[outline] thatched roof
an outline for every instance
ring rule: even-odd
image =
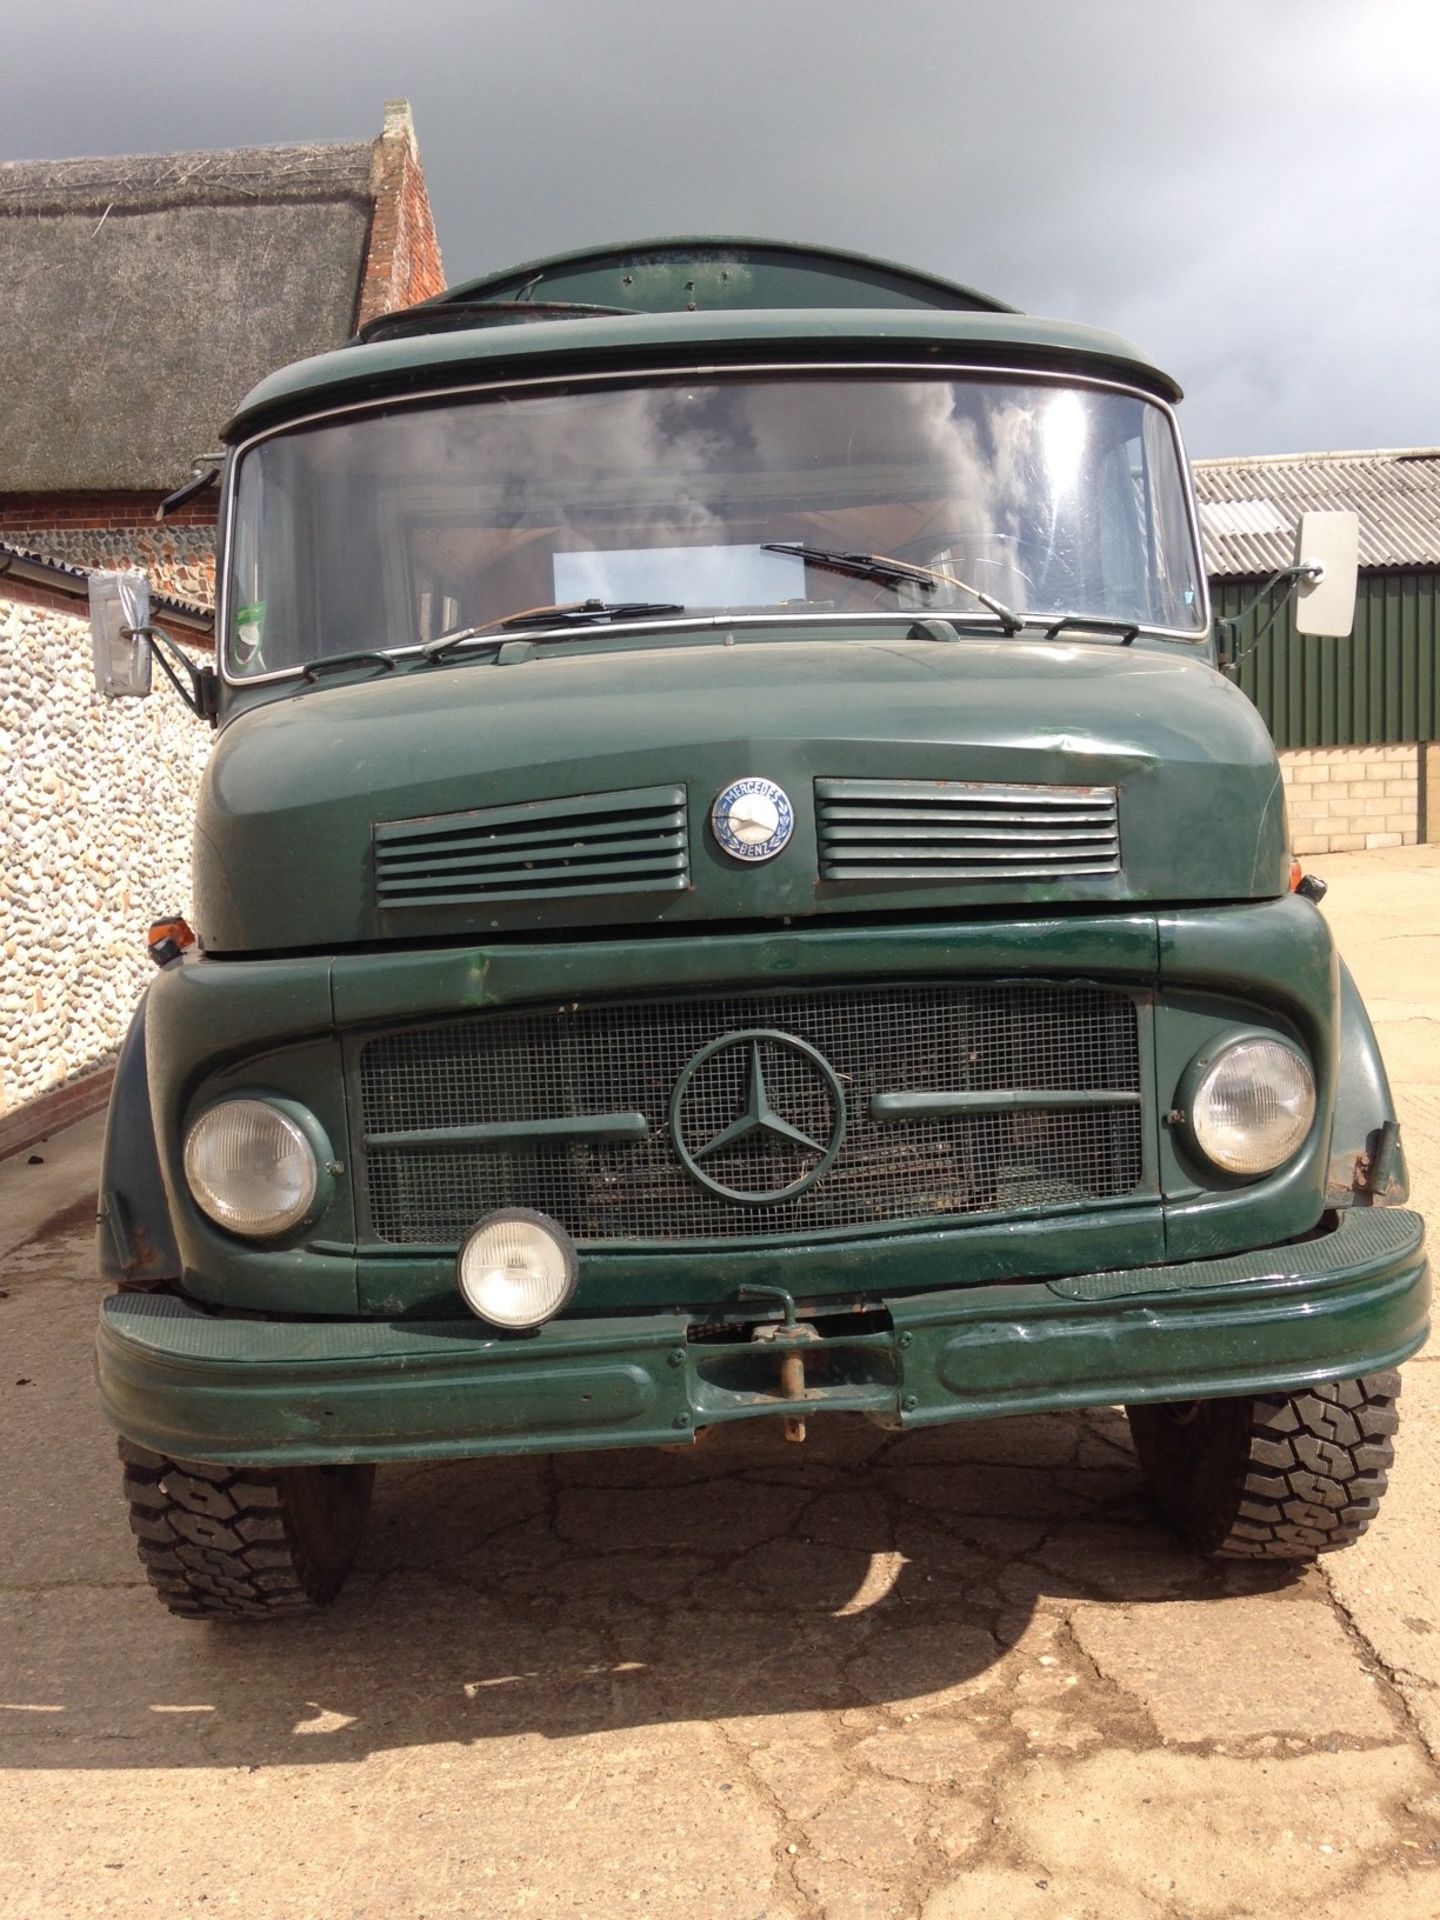
[[[352,144],[0,164],[0,493],[171,488],[185,479],[192,457],[215,447],[218,428],[252,384],[279,364],[339,345],[351,332],[358,313],[373,206],[376,142]]]

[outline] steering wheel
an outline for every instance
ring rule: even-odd
[[[974,530],[962,532],[933,527],[893,551],[893,558],[921,566],[933,566],[988,591],[994,590],[1002,599],[1001,583],[983,577],[987,569],[1003,566],[1007,573],[1024,581],[1033,593],[1052,559],[1047,546],[1038,538],[995,532],[984,537],[987,543],[1009,543],[1010,553],[995,559],[974,554],[954,568],[943,566],[937,556],[951,549],[959,549],[962,553],[978,544]],[[1021,555],[1028,556],[1033,572],[1020,562]]]

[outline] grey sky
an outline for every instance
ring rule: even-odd
[[[206,6],[167,0],[50,0],[39,31],[7,34],[0,95],[0,159],[371,137],[387,96],[411,99],[450,279],[592,241],[699,230],[810,239],[876,252],[967,281],[1034,311],[1084,320],[1129,334],[1178,376],[1190,395],[1181,415],[1197,455],[1440,443],[1436,334],[1440,300],[1440,9],[1433,0],[885,0],[285,0]]]

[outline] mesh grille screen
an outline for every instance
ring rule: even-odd
[[[769,994],[743,993],[466,1018],[395,1032],[361,1043],[359,1078],[364,1133],[639,1111],[650,1124],[646,1139],[609,1142],[563,1140],[537,1147],[371,1147],[365,1162],[371,1228],[382,1241],[454,1245],[483,1213],[502,1205],[528,1205],[559,1219],[581,1242],[707,1240],[870,1227],[890,1222],[1108,1200],[1131,1192],[1142,1176],[1141,1109],[1136,1104],[876,1122],[868,1109],[875,1093],[1031,1090],[1139,1092],[1137,1013],[1129,996],[1094,988],[908,985]],[[792,1197],[756,1208],[709,1191],[686,1170],[671,1139],[668,1106],[681,1071],[709,1041],[756,1028],[806,1040],[833,1066],[845,1093],[847,1131],[838,1158],[816,1182]],[[805,1141],[764,1131],[703,1156],[704,1171],[719,1184],[749,1192],[787,1188],[814,1168],[835,1124],[829,1083],[806,1054],[766,1041],[759,1046],[766,1098],[774,1112]],[[691,1152],[714,1141],[744,1110],[754,1070],[748,1043],[713,1054],[693,1075],[679,1113]]]

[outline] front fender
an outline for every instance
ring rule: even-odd
[[[1399,1136],[1399,1124],[1383,1061],[1370,1018],[1350,970],[1340,961],[1340,1008],[1337,1089],[1325,1199],[1329,1206],[1403,1205],[1409,1194],[1408,1170]]]
[[[182,1268],[171,1225],[154,1132],[149,1092],[145,1031],[149,988],[134,1013],[119,1055],[110,1097],[101,1167],[98,1259],[101,1277],[117,1287],[146,1287],[181,1278]]]

